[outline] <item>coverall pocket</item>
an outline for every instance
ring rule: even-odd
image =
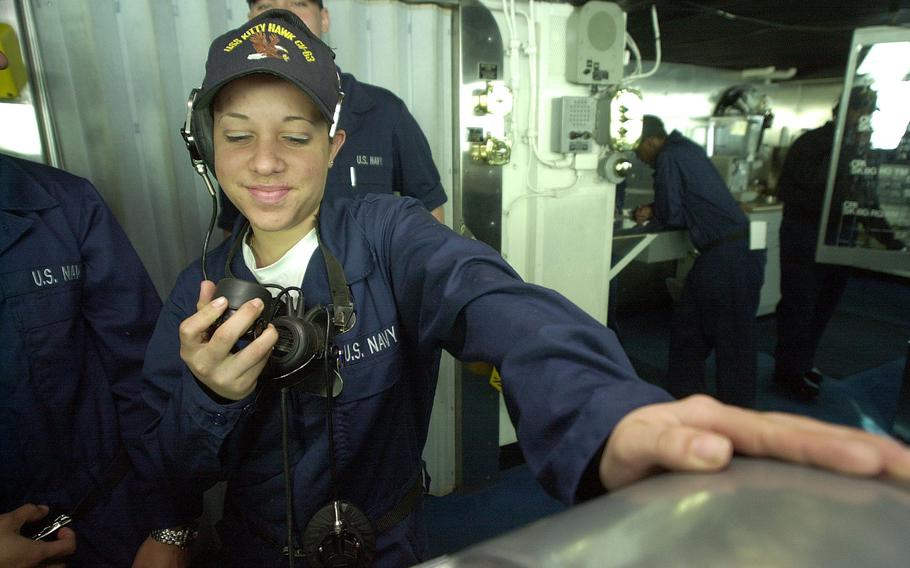
[[[81,288],[77,286],[28,293],[20,297],[19,321],[21,325],[29,368],[29,381],[39,403],[44,407],[51,422],[60,430],[66,430],[65,425],[72,417],[85,364],[86,341],[84,336],[86,329],[81,316]]]
[[[336,402],[339,406],[360,401],[371,398],[393,387],[398,381],[402,373],[402,364],[400,351],[397,347],[376,356],[362,364],[343,368],[342,373],[344,384],[341,394],[337,397]]]
[[[372,193],[377,194],[393,194],[393,189],[390,184],[389,175],[385,168],[366,166],[354,166],[353,181],[355,185],[351,188],[356,195],[364,195]],[[348,171],[349,176],[351,171]]]

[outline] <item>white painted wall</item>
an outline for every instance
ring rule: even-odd
[[[493,13],[507,49],[515,38],[521,46],[519,54],[506,54],[504,76],[514,95],[514,108],[505,133],[512,143],[512,161],[503,168],[502,207],[502,255],[528,281],[557,290],[600,322],[606,324],[615,186],[598,177],[593,169],[576,168],[566,156],[551,152],[551,121],[553,98],[565,96],[586,96],[590,94],[588,87],[568,83],[565,78],[566,22],[573,9],[569,4],[534,2],[537,63],[531,68],[529,20],[531,9],[529,1],[516,2],[517,23],[513,37],[510,33],[502,2],[484,2]],[[500,444],[515,442],[515,434],[503,406],[500,423]],[[567,163],[559,167],[549,167],[534,156],[528,131],[536,122],[538,152],[543,161]],[[536,102],[532,109],[533,87],[536,83]]]

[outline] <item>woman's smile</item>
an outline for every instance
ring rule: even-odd
[[[269,185],[260,184],[256,185],[247,186],[248,191],[253,200],[262,205],[277,205],[290,193],[291,189],[288,185]]]

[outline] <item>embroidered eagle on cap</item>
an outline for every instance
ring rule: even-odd
[[[281,59],[285,61],[289,61],[288,50],[279,45],[280,37],[275,34],[268,34],[260,32],[251,36],[250,40],[254,47],[257,53],[248,55],[248,59],[252,60],[259,59],[272,58]]]

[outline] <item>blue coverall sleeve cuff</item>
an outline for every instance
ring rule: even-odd
[[[432,211],[437,208],[443,206],[448,200],[444,189],[441,184],[437,184],[434,188],[421,197],[421,201],[428,211]]]
[[[588,465],[582,469],[575,470],[571,475],[577,476],[569,486],[575,488],[574,495],[567,495],[563,498],[570,503],[579,503],[606,493],[606,489],[601,482],[599,468],[602,456],[610,437],[619,421],[632,411],[650,404],[669,402],[674,399],[658,387],[648,384],[646,388],[617,393],[598,393],[592,400],[586,411],[580,417],[579,426],[582,431],[592,432],[592,436],[586,440],[575,440],[581,453],[575,463]],[[602,411],[605,407],[609,409],[607,421]]]
[[[188,391],[186,399],[192,407],[187,413],[192,416],[199,427],[217,437],[224,438],[232,431],[241,417],[253,407],[256,397],[256,390],[243,399],[224,404],[213,399],[190,373],[187,373],[191,379],[184,382]]]

